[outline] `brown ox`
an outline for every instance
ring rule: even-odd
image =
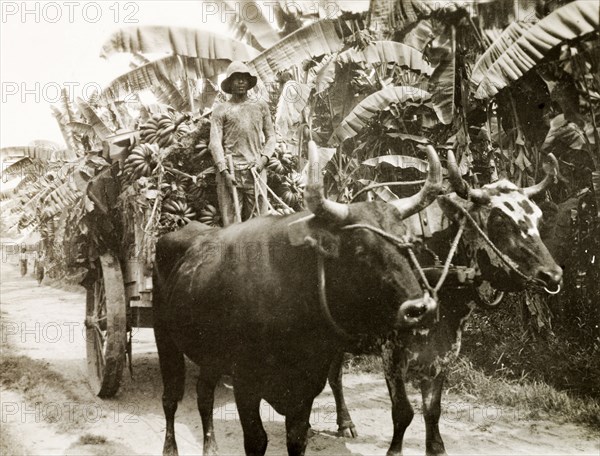
[[[322,193],[316,146],[311,141],[310,146],[310,179],[305,198],[311,211],[287,216],[260,217],[222,229],[211,229],[197,222],[163,237],[157,242],[154,299],[154,327],[164,388],[163,407],[166,418],[165,454],[177,454],[174,430],[174,416],[184,388],[184,354],[201,367],[196,393],[203,426],[205,455],[216,453],[213,420],[214,389],[222,374],[232,374],[235,397],[244,434],[244,447],[247,454],[262,455],[266,451],[267,437],[260,418],[259,406],[263,398],[285,417],[288,454],[304,455],[313,399],[323,390],[331,362],[341,348],[336,332],[378,334],[395,328],[405,329],[424,322],[436,312],[436,302],[423,292],[411,270],[403,244],[407,231],[403,220],[430,204],[441,191],[441,167],[436,153],[431,147],[427,150],[430,166],[427,182],[417,195],[388,204],[379,202],[345,205],[326,200]],[[304,224],[303,246],[290,241],[290,225]]]

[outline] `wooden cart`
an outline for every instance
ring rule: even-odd
[[[94,393],[100,397],[107,398],[114,396],[119,388],[128,354],[131,358],[131,329],[136,328],[152,328],[152,268],[147,262],[135,255],[131,258],[114,244],[90,261],[90,270],[83,284],[86,289],[86,313],[85,317],[87,362],[89,383]],[[119,218],[119,214],[110,213],[110,206],[114,205],[119,191],[118,185],[111,188],[110,182],[116,181],[115,168],[109,172],[98,176],[89,183],[87,195],[95,204],[98,218]],[[135,229],[136,233],[128,233],[134,244],[138,242],[140,234]],[[111,153],[113,160],[118,157]],[[138,245],[134,245],[134,250],[138,249]]]

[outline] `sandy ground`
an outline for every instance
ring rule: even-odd
[[[29,357],[43,369],[59,373],[64,380],[61,387],[78,400],[56,403],[51,399],[34,404],[28,403],[21,392],[2,389],[1,394],[1,424],[31,455],[48,455],[161,454],[164,433],[164,421],[160,399],[162,388],[152,330],[136,328],[134,336],[134,378],[126,372],[117,398],[101,401],[90,392],[86,379],[84,326],[85,297],[83,292],[69,292],[37,284],[31,276],[20,278],[16,265],[3,262],[1,266],[1,337],[11,348],[11,352]],[[444,410],[441,422],[441,431],[450,455],[544,455],[600,455],[600,442],[585,429],[573,424],[529,419],[518,409],[478,403],[476,398],[446,394],[443,401]],[[360,436],[355,439],[336,438],[334,401],[328,386],[316,400],[311,422],[314,432],[306,454],[333,455],[385,455],[392,433],[388,392],[381,376],[347,374],[345,378],[347,402]],[[194,383],[197,369],[189,363],[185,398],[177,411],[176,430],[180,454],[201,454],[201,422],[196,408]],[[231,390],[221,386],[217,389],[215,411],[216,435],[221,455],[243,455],[242,433]],[[425,435],[418,394],[411,389],[411,400],[417,413],[405,436],[404,455],[425,454]],[[268,455],[285,454],[285,436],[283,419],[264,402],[262,413],[269,439]],[[84,411],[85,420],[70,420],[75,410]],[[50,423],[59,414],[60,423]]]

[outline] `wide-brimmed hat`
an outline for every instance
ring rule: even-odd
[[[228,66],[226,74],[226,78],[221,83],[221,89],[225,92],[231,94],[231,78],[233,74],[238,73],[247,75],[249,82],[249,89],[253,88],[257,82],[257,77],[253,73],[253,72],[247,65],[242,62],[238,61],[234,61]]]

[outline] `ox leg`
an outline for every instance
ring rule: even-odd
[[[234,394],[243,431],[245,454],[251,456],[262,456],[265,454],[268,442],[267,435],[264,429],[260,415],[260,405],[261,397],[254,390],[251,385],[246,385],[234,378]]]
[[[439,429],[439,420],[441,412],[441,397],[445,373],[442,372],[433,378],[429,378],[421,380],[421,389],[423,405],[423,411],[426,428],[426,452],[427,456],[431,456],[446,455],[444,444]]]
[[[203,444],[203,454],[207,456],[213,456],[218,454],[218,450],[214,433],[213,417],[214,397],[214,391],[219,379],[218,375],[205,376],[202,372],[197,383],[197,403],[202,422],[204,439]]]
[[[382,349],[382,356],[386,381],[391,400],[392,408],[393,432],[393,438],[386,456],[398,456],[402,455],[402,448],[404,435],[414,416],[414,412],[407,395],[405,385],[405,381],[408,364],[408,360],[404,349],[397,347],[390,347],[386,345]]]
[[[160,367],[163,384],[163,394],[162,399],[163,409],[166,420],[166,431],[163,451],[163,455],[173,456],[178,454],[174,430],[175,414],[178,406],[178,402],[183,398],[185,382],[185,366],[183,353],[178,348],[170,336],[167,330],[160,327],[160,325],[155,325],[154,331],[158,350]]]
[[[308,431],[310,427],[309,421],[312,408],[312,400],[310,400],[307,405],[302,405],[296,409],[287,413],[285,422],[286,426],[286,435],[288,454],[290,456],[304,456],[308,441]]]
[[[345,401],[342,382],[344,353],[340,351],[335,357],[330,367],[328,375],[328,380],[334,396],[336,404],[338,431],[338,435],[342,437],[354,438],[358,435],[354,424],[347,408]]]

